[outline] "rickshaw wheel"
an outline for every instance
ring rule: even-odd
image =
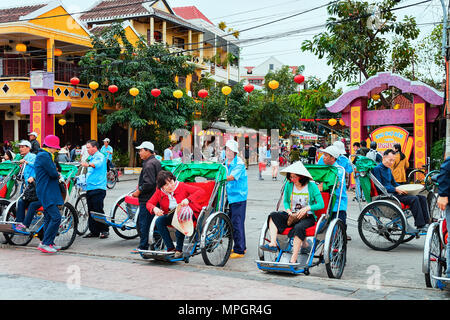
[[[437,222],[440,216],[440,211],[437,205],[437,200],[438,196],[434,193],[430,191],[427,197],[427,202],[429,205],[429,211],[431,222]]]
[[[270,232],[267,223],[267,219],[261,230],[260,238],[258,248],[258,255],[260,260],[263,261],[272,261],[270,262],[276,261],[277,256],[279,252],[271,252],[259,249],[263,246],[270,243]]]
[[[3,221],[3,213],[5,209],[10,203],[10,201],[5,199],[0,199],[0,221]],[[4,233],[0,233],[0,243],[7,243],[7,242],[3,234]]]
[[[28,235],[10,234],[4,233],[4,236],[7,242],[12,245],[21,246],[26,246],[32,239],[32,235]],[[14,222],[15,222],[16,216],[16,208],[13,204],[10,209],[6,214],[5,221]]]
[[[427,287],[432,288],[437,288],[438,286],[436,280],[432,278],[432,274],[434,276],[441,277],[445,269],[446,265],[443,254],[443,245],[439,233],[439,224],[435,223],[428,230],[428,231],[424,247],[424,264],[425,282]]]
[[[61,217],[61,221],[55,241],[54,239],[56,245],[61,246],[61,250],[65,250],[69,248],[73,243],[77,235],[78,217],[77,213],[75,209],[71,204],[66,202],[60,209]]]
[[[123,221],[128,217],[125,200],[125,197],[124,197],[118,201],[115,207],[111,218],[111,222],[118,224]],[[137,237],[138,237],[137,225],[136,228],[130,229],[114,227],[112,227],[114,232],[120,237],[127,240],[133,239]]]
[[[211,215],[206,222],[201,235],[202,241],[201,252],[204,261],[206,265],[219,266],[221,267],[225,265],[230,256],[233,243],[233,229],[230,218],[224,213],[220,212]]]
[[[364,208],[358,218],[358,231],[361,238],[366,245],[374,250],[381,251],[388,251],[393,249],[403,242],[405,236],[406,222],[404,217],[400,208],[388,201],[377,201],[371,203]]]
[[[87,195],[85,194],[81,194],[76,201],[75,206],[75,208],[78,214],[78,221],[77,234],[81,236],[87,232],[89,226],[88,223],[89,213],[87,203]]]
[[[329,278],[333,278],[340,279],[343,273],[345,267],[346,261],[347,241],[347,237],[345,229],[345,224],[339,219],[334,219],[330,224],[327,231],[325,238],[324,252],[325,258],[325,265],[327,273]]]

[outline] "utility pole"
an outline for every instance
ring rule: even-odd
[[[443,26],[442,49],[442,55],[445,59],[446,77],[445,81],[446,99],[444,103],[444,114],[446,118],[446,137],[445,154],[445,158],[450,157],[450,102],[450,89],[449,82],[450,84],[449,73],[450,43],[450,35],[449,31],[448,22],[450,19],[450,1],[446,7],[445,0],[440,0],[442,5],[443,13]]]

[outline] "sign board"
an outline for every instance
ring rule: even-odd
[[[371,141],[377,141],[377,150],[381,153],[388,149],[393,149],[394,145],[398,143],[402,146],[402,151],[405,152],[408,141],[409,136],[409,132],[401,127],[393,126],[386,126],[375,129],[370,135]]]

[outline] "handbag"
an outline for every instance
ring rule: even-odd
[[[297,213],[298,212],[296,212],[289,215],[288,216],[287,222],[287,226],[291,227],[307,216],[308,215],[304,215],[300,218],[298,218]]]
[[[30,182],[32,183],[28,183],[23,192],[22,198],[24,201],[31,202],[38,201],[38,199],[36,191],[36,187],[35,182]]]

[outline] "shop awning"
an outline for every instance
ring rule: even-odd
[[[291,134],[291,136],[296,137],[302,140],[318,140],[319,136],[319,135],[304,131],[292,131]]]

